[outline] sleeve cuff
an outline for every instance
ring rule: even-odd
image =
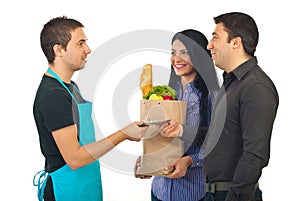
[[[202,167],[203,165],[203,159],[200,159],[199,154],[191,154],[193,155],[188,155],[191,157],[192,161],[192,165],[189,167]]]

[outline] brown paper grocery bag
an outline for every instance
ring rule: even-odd
[[[144,175],[159,176],[169,174],[174,170],[166,170],[167,165],[176,160],[182,156],[184,152],[184,146],[182,141],[178,138],[167,138],[160,135],[159,131],[155,125],[150,125],[143,139],[143,155],[141,156],[139,165],[136,169],[136,176],[140,175]],[[185,123],[186,113],[186,102],[181,101],[151,100],[141,100],[140,105],[140,121],[160,121],[172,119],[183,124]]]

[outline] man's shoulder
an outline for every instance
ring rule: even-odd
[[[250,84],[265,83],[273,83],[271,79],[270,78],[258,64],[257,58],[255,57],[250,58],[250,59],[243,63],[239,66],[233,71],[234,74],[240,82],[241,84],[246,83],[247,86],[252,85]]]
[[[64,96],[68,95],[62,85],[58,83],[55,79],[48,76],[43,76],[43,77],[37,90],[35,100],[37,102],[39,102],[49,96],[55,96],[58,98],[57,96]]]
[[[242,83],[246,84],[244,85],[250,87],[253,85],[261,84],[262,85],[270,85],[268,84],[274,85],[272,80],[271,79],[263,70],[260,66],[256,65],[250,70],[249,70],[247,74],[245,74],[244,78],[243,76]]]
[[[264,96],[268,96],[266,95],[269,94],[276,97],[277,100],[278,98],[278,93],[275,85],[271,79],[263,70],[260,66],[257,65],[251,69],[244,77],[240,86],[241,90],[245,94],[247,94],[252,93],[257,95],[263,91],[265,92]]]

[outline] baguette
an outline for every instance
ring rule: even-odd
[[[143,68],[143,70],[141,74],[140,81],[140,88],[143,95],[144,96],[146,96],[150,90],[151,91],[153,89],[152,80],[152,65],[150,64],[146,64]]]

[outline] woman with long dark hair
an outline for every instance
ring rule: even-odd
[[[169,165],[168,168],[176,168],[171,174],[166,176],[154,176],[152,184],[151,193],[152,201],[169,201],[173,200],[188,201],[197,201],[204,197],[205,193],[204,180],[204,176],[202,172],[202,168],[203,160],[199,154],[201,145],[205,137],[206,132],[210,122],[212,109],[215,95],[219,88],[216,71],[210,56],[210,52],[206,49],[208,41],[202,33],[196,30],[188,29],[175,34],[172,40],[171,61],[172,67],[169,85],[176,90],[177,94],[176,99],[187,102],[186,124],[177,126],[178,123],[171,121],[171,124],[162,127],[161,134],[170,133],[170,130],[180,128],[182,133],[190,139],[185,140],[185,154],[180,158]]]

